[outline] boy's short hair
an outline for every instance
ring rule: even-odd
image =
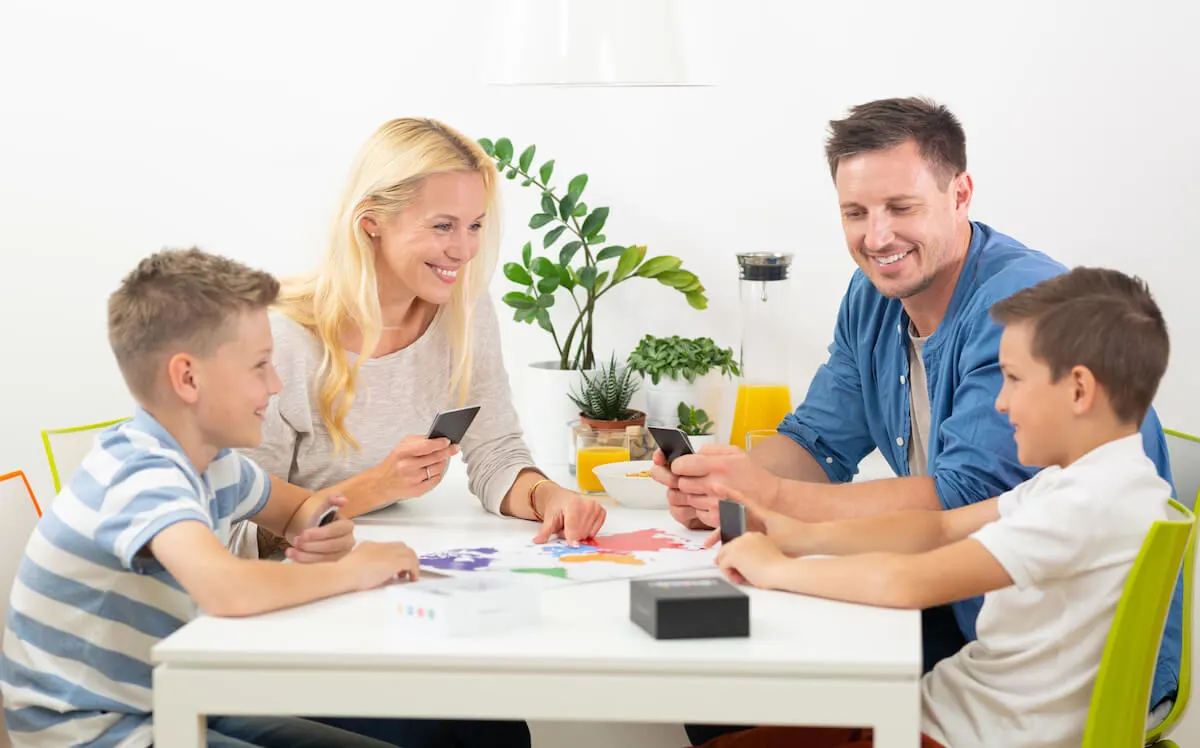
[[[144,259],[127,275],[108,301],[108,328],[110,344],[124,379],[134,397],[142,401],[153,399],[157,371],[169,346],[184,345],[197,355],[208,355],[229,338],[229,322],[240,313],[262,309],[274,303],[279,292],[279,282],[269,273],[253,269],[235,261],[193,248],[182,250],[163,250]]]
[[[1106,392],[1116,416],[1126,423],[1140,424],[1149,409],[1167,365],[1170,345],[1166,323],[1145,282],[1112,269],[1077,267],[1069,272],[1038,283],[992,305],[991,316],[1001,325],[1029,322],[1033,327],[1032,355],[1048,364],[1055,382],[1075,366],[1086,366]]]

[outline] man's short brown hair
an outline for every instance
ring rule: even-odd
[[[873,101],[853,107],[846,119],[829,121],[830,130],[826,145],[826,154],[832,176],[835,180],[840,160],[864,153],[890,149],[910,140],[915,141],[922,156],[938,179],[939,188],[944,191],[951,180],[967,169],[965,134],[960,122],[946,107],[925,98],[893,98]]]
[[[109,341],[123,376],[132,394],[140,400],[152,399],[158,366],[163,363],[162,357],[172,345],[186,345],[195,355],[208,355],[229,338],[229,321],[240,313],[266,308],[274,302],[279,292],[279,282],[267,272],[252,269],[235,261],[193,248],[184,250],[163,250],[142,260],[107,301]]]
[[[1145,282],[1112,269],[1077,267],[1069,272],[1046,280],[993,304],[990,315],[1000,324],[1030,323],[1033,327],[1032,355],[1048,365],[1055,382],[1076,366],[1086,366],[1106,392],[1116,416],[1125,423],[1140,424],[1149,409],[1167,365],[1169,354],[1169,338],[1165,321]]]

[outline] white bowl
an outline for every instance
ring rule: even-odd
[[[608,495],[619,502],[622,506],[637,509],[668,509],[667,488],[650,477],[633,477],[639,473],[649,471],[653,465],[653,461],[631,461],[605,464],[595,468],[594,472]]]

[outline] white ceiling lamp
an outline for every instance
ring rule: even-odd
[[[694,64],[696,45],[688,33],[698,19],[685,17],[685,12],[699,10],[708,3],[679,0],[491,0],[493,20],[488,29],[489,45],[486,79],[494,85],[533,86],[711,86]]]

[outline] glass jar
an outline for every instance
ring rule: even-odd
[[[741,372],[730,439],[732,445],[746,449],[748,432],[775,429],[792,408],[789,385],[788,358],[790,348],[786,330],[791,318],[789,312],[790,290],[789,271],[793,255],[764,252],[738,253],[741,338],[740,357]]]
[[[630,461],[630,438],[625,429],[610,430],[596,429],[580,426],[575,431],[576,480],[581,493],[586,494],[597,494],[604,493],[604,487],[594,472],[595,468],[612,463]]]

